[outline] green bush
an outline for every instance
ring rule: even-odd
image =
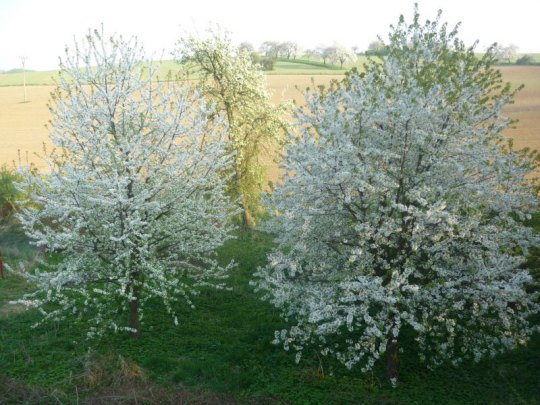
[[[260,65],[261,64],[263,70],[266,71],[270,71],[274,69],[274,61],[273,59],[265,58],[260,61]]]
[[[533,58],[529,55],[524,55],[517,59],[516,64],[519,65],[530,65],[534,63]]]
[[[251,52],[250,55],[251,60],[253,64],[260,64],[262,59],[259,53],[257,52]]]
[[[16,201],[19,193],[14,184],[16,181],[20,180],[20,176],[16,172],[5,165],[0,167],[0,222],[10,217],[17,209]]]

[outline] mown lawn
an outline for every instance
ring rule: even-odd
[[[348,371],[334,361],[319,357],[315,352],[307,353],[298,366],[294,362],[294,355],[272,345],[273,331],[285,326],[275,309],[260,300],[249,284],[253,270],[265,262],[265,255],[273,243],[268,235],[250,232],[227,244],[219,254],[223,261],[234,259],[239,265],[230,278],[231,291],[206,290],[195,299],[196,310],[179,309],[181,324],[175,328],[161,305],[156,302],[151,302],[141,338],[137,341],[123,335],[110,336],[100,341],[89,342],[84,339],[85,325],[74,323],[50,324],[33,330],[30,326],[40,317],[36,311],[2,311],[7,301],[22,293],[29,286],[12,275],[0,281],[0,403],[146,403],[171,403],[183,401],[190,403],[276,403],[311,404],[358,403],[413,404],[438,403],[468,403],[523,404],[540,403],[540,336],[536,336],[528,347],[479,364],[467,364],[459,369],[449,366],[430,372],[416,359],[411,342],[404,342],[405,351],[401,365],[402,384],[393,390],[385,381],[382,367],[366,375],[357,370]]]

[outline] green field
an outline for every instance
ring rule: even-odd
[[[343,69],[338,66],[311,60],[279,60],[275,62],[274,70],[265,73],[274,75],[293,74],[309,74],[313,75],[324,74],[341,74],[352,67],[361,65],[367,58],[361,56],[355,64],[351,64],[345,65]],[[30,71],[26,72],[26,84],[30,86],[41,85],[53,85],[59,72],[54,71]],[[21,86],[23,83],[23,72],[15,73],[0,73],[0,86]],[[168,60],[161,63],[157,76],[161,79],[166,79],[170,72],[173,76],[181,70],[179,64],[171,60]]]
[[[327,404],[333,403],[400,404],[456,403],[531,404],[540,402],[540,336],[536,336],[528,347],[476,364],[469,363],[459,368],[444,366],[434,371],[428,371],[415,355],[411,339],[403,344],[405,349],[401,365],[402,384],[395,390],[386,383],[382,366],[365,375],[357,369],[349,371],[333,360],[318,356],[314,351],[306,353],[299,365],[295,364],[293,354],[271,344],[274,331],[285,326],[274,307],[262,302],[249,284],[253,271],[265,262],[265,254],[271,247],[272,237],[252,231],[241,235],[221,249],[220,258],[224,261],[234,260],[239,263],[229,280],[232,291],[207,290],[195,299],[196,310],[178,307],[180,325],[175,327],[159,302],[151,302],[141,338],[137,340],[118,334],[93,343],[84,341],[85,322],[57,323],[31,330],[31,326],[39,317],[37,311],[6,310],[6,303],[29,287],[13,275],[0,282],[0,403],[91,403],[146,403],[179,403],[181,399],[189,403],[258,403]]]
[[[59,73],[56,71],[29,71],[25,73],[26,77],[26,85],[50,85],[55,83],[54,78]],[[23,85],[24,75],[21,71],[16,73],[0,73],[0,86],[19,86]]]
[[[337,74],[342,74],[353,67],[361,67],[367,60],[366,56],[360,55],[354,63],[345,64],[341,69],[339,65],[335,65],[328,63],[323,65],[322,61],[311,59],[305,59],[277,60],[274,65],[274,69],[265,73],[271,75],[314,75]],[[30,71],[26,72],[26,85],[50,85],[55,84],[54,78],[57,76],[58,72],[54,70],[50,71]],[[23,84],[23,72],[15,73],[0,73],[0,86],[19,86]],[[170,72],[174,76],[180,69],[178,64],[171,60],[162,61],[157,76],[162,79],[168,77]],[[528,54],[533,57],[533,61],[537,64],[540,64],[540,54]]]
[[[320,61],[303,59],[291,60],[280,60],[275,63],[273,70],[265,72],[266,74],[273,75],[313,75],[336,74],[344,74],[345,72],[353,67],[360,67],[366,62],[367,58],[361,55],[355,63],[345,64],[341,69],[339,65],[328,64],[324,64]]]

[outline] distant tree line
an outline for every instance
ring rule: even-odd
[[[537,63],[531,55],[525,54],[520,55],[518,52],[519,47],[517,45],[513,44],[504,45],[500,44],[496,44],[494,50],[495,48],[495,55],[496,59],[499,64],[506,64],[527,65],[532,65]]]
[[[358,47],[348,48],[336,43],[330,46],[322,45],[312,49],[303,50],[299,44],[291,41],[280,42],[274,41],[266,41],[262,43],[257,52],[252,44],[244,42],[239,45],[240,50],[251,54],[253,62],[261,65],[264,70],[273,70],[273,61],[280,59],[293,60],[303,56],[308,59],[315,58],[320,58],[324,64],[330,63],[339,64],[341,68],[347,62],[354,62],[356,58]]]
[[[330,45],[320,45],[313,48],[303,49],[298,43],[291,41],[264,41],[257,50],[250,42],[243,42],[239,45],[238,49],[251,55],[253,63],[260,65],[263,70],[273,70],[275,60],[281,59],[294,60],[298,58],[313,59],[319,59],[324,65],[329,64],[339,65],[342,69],[346,63],[350,63],[355,61],[358,55],[363,54],[367,56],[386,56],[388,52],[387,46],[382,39],[379,38],[370,42],[365,52],[360,51],[358,46],[354,46],[349,48],[337,43]],[[514,44],[505,45],[497,44],[494,49],[494,54],[498,63],[503,64],[532,65],[536,63],[533,57],[527,54],[521,55],[518,54],[518,47]]]

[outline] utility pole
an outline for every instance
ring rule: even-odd
[[[27,57],[25,56],[21,56],[20,59],[22,64],[23,72],[23,80],[24,98],[24,103],[28,102],[27,101],[26,82],[26,78],[25,63],[27,59]]]

